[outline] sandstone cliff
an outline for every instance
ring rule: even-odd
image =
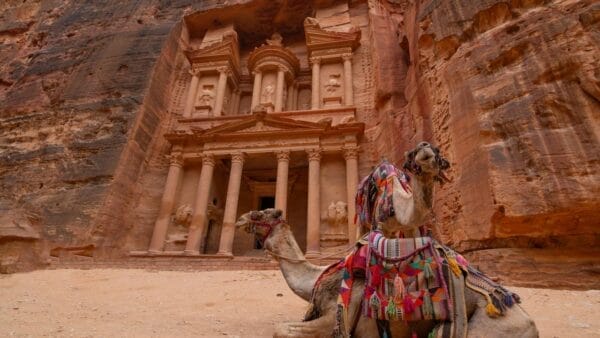
[[[351,1],[351,7],[368,4],[367,35],[373,73],[365,82],[366,91],[359,93],[367,114],[362,119],[367,125],[364,156],[371,156],[373,162],[385,155],[400,163],[403,152],[424,138],[438,144],[451,161],[450,183],[437,191],[435,207],[439,231],[445,241],[468,253],[479,265],[514,282],[526,284],[534,271],[547,273],[540,285],[598,286],[599,252],[586,249],[600,244],[599,122],[600,116],[600,5],[591,0],[373,1]],[[184,13],[215,8],[225,11],[248,2],[252,8],[265,8],[265,26],[282,5],[276,1],[229,1],[207,1],[191,6],[192,1],[154,1],[141,2],[109,2],[84,4],[74,1],[11,1],[0,3],[0,210],[8,216],[0,218],[0,271],[35,267],[65,250],[95,257],[123,257],[128,250],[127,237],[147,242],[149,234],[135,226],[139,216],[148,224],[155,217],[166,174],[168,143],[161,137],[173,117],[168,108],[179,79],[173,78],[182,57],[179,35]],[[585,270],[565,283],[554,281],[576,270]],[[307,12],[305,2],[296,2],[294,12]],[[490,263],[502,256],[504,265]],[[560,266],[568,266],[574,270],[561,271]]]

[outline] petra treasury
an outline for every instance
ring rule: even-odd
[[[164,0],[135,1],[0,0],[0,298],[0,336],[95,336],[462,337],[600,337],[600,49],[600,2],[592,0]]]

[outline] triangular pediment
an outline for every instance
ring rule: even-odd
[[[292,119],[279,117],[263,113],[255,113],[247,118],[234,122],[225,124],[203,131],[201,136],[218,136],[239,134],[240,135],[248,135],[253,134],[257,135],[264,134],[269,134],[275,132],[280,133],[310,131],[321,130],[325,128],[323,124],[296,120]]]

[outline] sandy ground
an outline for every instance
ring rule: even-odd
[[[216,337],[248,337],[271,336],[275,322],[301,320],[307,304],[288,289],[279,271],[159,272],[123,269],[100,270],[52,270],[10,275],[0,275],[0,336],[137,337],[182,337],[193,336]],[[524,308],[534,317],[542,337],[600,337],[600,291],[569,291],[522,288],[511,288],[522,295]]]

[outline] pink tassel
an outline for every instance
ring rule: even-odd
[[[399,275],[397,275],[394,280],[394,284],[395,298],[398,304],[401,301],[398,301],[404,298],[405,290],[405,286],[402,279]]]
[[[409,314],[414,312],[415,311],[415,307],[410,295],[408,294],[406,294],[403,300],[403,309],[405,314]]]

